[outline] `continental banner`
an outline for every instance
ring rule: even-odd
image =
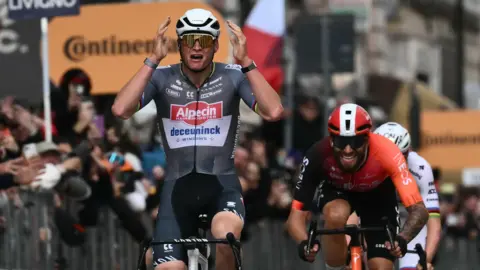
[[[170,39],[170,52],[160,65],[167,65],[180,62],[176,40],[175,26],[176,22],[188,9],[197,8],[209,9],[217,18],[221,24],[220,47],[215,56],[215,61],[224,62],[229,61],[230,47],[227,27],[222,15],[207,4],[196,2],[166,2],[164,3],[109,4],[81,6],[80,16],[72,17],[55,18],[50,24],[49,31],[50,74],[52,79],[57,85],[64,73],[73,68],[80,68],[89,75],[92,81],[91,94],[114,94],[131,78],[140,67],[145,57],[149,55],[153,49],[153,39],[159,25],[170,15],[172,21],[166,34]]]
[[[438,166],[445,170],[457,171],[466,168],[473,168],[480,167],[480,128],[480,111],[458,110],[453,111],[427,111],[422,113],[421,123],[422,141],[420,154],[433,166]]]

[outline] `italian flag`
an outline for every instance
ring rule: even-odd
[[[283,52],[283,37],[285,33],[285,0],[258,0],[256,4],[250,13],[244,26],[243,31],[247,39],[248,56],[254,60],[260,71],[274,89],[279,92],[283,83],[284,76],[281,63]]]

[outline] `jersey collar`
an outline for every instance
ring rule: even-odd
[[[215,61],[214,63],[213,61],[212,64],[211,70],[208,76],[205,80],[200,86],[200,89],[206,82],[210,81],[209,80],[213,75],[215,71],[216,65]],[[183,64],[184,63],[180,63],[179,69],[181,74],[187,81],[189,83],[196,88],[197,88],[195,84],[191,82],[187,75],[185,74],[184,73],[182,68]]]

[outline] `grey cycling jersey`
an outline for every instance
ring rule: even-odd
[[[235,173],[234,160],[234,150],[237,142],[240,123],[239,118],[240,98],[251,108],[255,108],[255,101],[250,84],[246,77],[241,71],[241,65],[214,63],[212,72],[204,84],[198,89],[182,73],[180,64],[157,68],[145,89],[140,102],[141,108],[153,100],[157,108],[157,118],[163,141],[167,164],[167,180],[177,179],[191,172],[219,175]]]

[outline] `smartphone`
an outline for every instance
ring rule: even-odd
[[[38,156],[38,154],[35,143],[32,143],[24,145],[22,150],[24,158],[27,159],[31,159],[33,157]]]
[[[125,160],[123,156],[115,152],[114,152],[112,153],[111,153],[108,159],[109,163],[114,164],[116,163],[117,164],[120,166],[123,166],[125,164]]]

